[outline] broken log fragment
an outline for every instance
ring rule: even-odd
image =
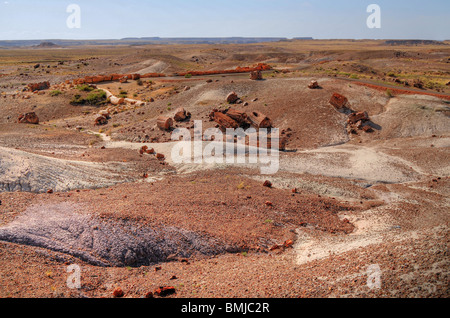
[[[218,123],[219,124],[221,128],[233,128],[235,129],[239,127],[239,123],[230,117],[220,112],[214,112],[214,121]]]
[[[250,79],[253,80],[260,80],[264,79],[262,77],[262,72],[259,70],[254,70],[256,71],[252,71],[250,75]]]
[[[312,80],[308,86],[308,88],[312,89],[316,89],[319,88],[318,82],[316,80]]]
[[[247,115],[242,111],[237,110],[233,109],[229,109],[226,113],[226,115],[234,120],[240,124],[243,124],[247,122]]]
[[[339,110],[344,108],[347,106],[348,100],[346,97],[340,94],[336,93],[334,93],[329,101],[331,105],[332,105],[337,109]]]
[[[18,123],[33,124],[37,125],[38,123],[39,125],[39,119],[35,112],[30,112],[22,115],[18,118]]]
[[[248,119],[251,124],[252,125],[256,128],[270,128],[272,125],[271,120],[265,115],[257,111],[253,111],[248,115]]]
[[[348,117],[348,123],[353,124],[357,123],[359,121],[364,121],[362,122],[369,120],[369,118],[368,113],[364,111],[365,112],[359,112],[351,113]]]
[[[173,121],[170,117],[160,116],[157,120],[157,126],[162,130],[169,130],[171,129],[173,125]]]
[[[98,115],[95,120],[94,123],[94,124],[99,126],[100,125],[104,125],[108,124],[108,121],[106,117],[102,115]]]
[[[174,120],[178,122],[184,121],[187,117],[186,110],[184,108],[180,107],[181,108],[176,109],[174,117]]]
[[[231,92],[227,97],[227,99],[226,99],[229,104],[235,104],[239,98],[235,92]]]

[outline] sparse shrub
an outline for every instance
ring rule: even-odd
[[[390,98],[394,97],[394,96],[391,90],[387,89],[389,90],[386,90],[386,95]]]
[[[87,84],[81,84],[83,85],[79,85],[78,84],[77,89],[81,91],[90,92],[94,90],[94,88]]]
[[[120,90],[119,97],[122,98],[127,98],[128,96],[128,92],[123,90]]]
[[[96,90],[89,93],[86,98],[82,98],[79,94],[75,95],[71,101],[70,102],[71,105],[99,105],[103,104],[107,101],[106,92],[105,92],[101,90]]]
[[[359,78],[358,75],[354,74],[351,74],[350,77],[352,79],[358,79]]]
[[[86,99],[86,103],[90,105],[99,105],[106,102],[107,97],[105,92],[102,90],[96,90],[87,95]]]
[[[54,90],[50,92],[50,96],[54,97],[62,94],[63,93],[59,90]]]
[[[142,86],[143,85],[143,81],[140,79],[137,80],[137,85]]]
[[[185,78],[191,78],[192,76],[192,74],[189,74],[189,73],[185,75]]]

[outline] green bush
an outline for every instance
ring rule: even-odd
[[[54,90],[50,92],[50,96],[55,97],[53,96],[57,96],[63,94],[60,90]]]
[[[104,104],[107,100],[106,92],[102,90],[96,90],[91,92],[84,98],[82,98],[80,94],[75,95],[71,101],[70,102],[71,105],[99,105]]]
[[[191,78],[192,76],[192,74],[187,74],[186,73],[185,78]]]
[[[105,91],[101,90],[96,90],[87,95],[86,99],[86,103],[90,105],[99,105],[106,102],[107,96]]]
[[[94,90],[94,88],[87,84],[81,84],[83,85],[78,85],[77,88],[78,90],[83,91],[90,92]]]
[[[394,72],[390,72],[386,74],[388,75],[386,76],[392,77],[396,77],[396,74]]]

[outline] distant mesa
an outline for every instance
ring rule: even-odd
[[[442,42],[442,41],[428,40],[388,40],[384,42],[387,45],[446,45],[446,43]]]
[[[45,42],[41,42],[40,44],[35,46],[35,47],[40,48],[54,48],[59,47],[58,45],[52,42],[47,42],[47,41]]]

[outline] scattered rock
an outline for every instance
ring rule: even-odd
[[[287,248],[292,247],[294,243],[293,241],[289,239],[290,240],[286,240],[283,245],[286,249]]]
[[[270,181],[266,180],[263,185],[263,186],[271,188],[272,187],[272,183]]]
[[[255,70],[250,73],[250,79],[253,80],[260,80],[264,79],[262,77],[262,72],[259,70]]]
[[[148,298],[153,298],[153,293],[151,292],[150,292],[146,293],[147,294],[143,297]]]
[[[108,110],[101,110],[98,114],[105,117],[107,119],[111,118],[110,117],[110,114]]]
[[[98,126],[103,125],[109,124],[108,123],[108,119],[102,115],[100,115],[96,117],[94,124]]]
[[[217,122],[222,129],[231,128],[235,129],[239,127],[239,123],[227,115],[222,113],[223,112],[214,112],[213,117],[215,122]]]
[[[30,112],[22,115],[18,118],[18,123],[33,124],[39,124],[39,119],[35,112]]]
[[[308,86],[308,88],[312,89],[316,89],[319,88],[318,82],[316,80],[312,80]]]
[[[333,105],[336,109],[340,110],[346,107],[348,103],[348,99],[344,96],[340,94],[336,93],[334,93],[329,101],[331,105]]]
[[[165,297],[173,294],[176,293],[175,287],[171,286],[166,286],[168,287],[161,287],[155,290],[154,293],[156,295],[161,297]]]
[[[169,130],[171,129],[173,125],[173,121],[170,117],[160,116],[157,120],[157,126],[162,130]]]
[[[227,97],[226,99],[228,103],[233,104],[237,102],[239,98],[235,92],[231,92]]]
[[[348,123],[353,124],[355,124],[360,121],[365,121],[369,120],[369,116],[368,116],[367,112],[363,111],[365,112],[359,112],[351,113],[348,117]]]
[[[122,289],[118,287],[119,288],[116,288],[113,292],[113,296],[117,298],[120,298],[124,296],[124,293]]]
[[[272,127],[272,124],[270,119],[265,115],[257,111],[254,111],[247,115],[250,122],[254,127],[259,128],[268,128]]]
[[[184,121],[187,117],[187,114],[185,109],[181,107],[175,110],[174,120],[178,122]]]
[[[34,92],[35,91],[45,90],[50,88],[50,84],[49,81],[45,81],[47,82],[33,83],[28,84],[29,89]]]

